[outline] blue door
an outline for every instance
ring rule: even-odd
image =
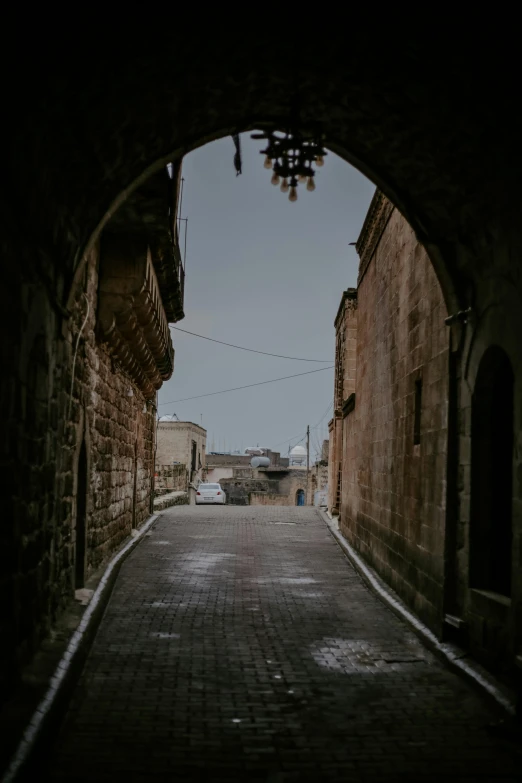
[[[305,493],[303,489],[299,489],[297,492],[296,497],[296,505],[300,506],[304,506],[305,504]]]

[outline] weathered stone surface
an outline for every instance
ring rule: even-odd
[[[16,672],[28,661],[74,591],[79,456],[82,443],[86,444],[87,458],[85,472],[87,532],[86,537],[85,578],[102,565],[129,535],[133,526],[138,526],[150,515],[154,440],[155,408],[147,403],[138,388],[114,364],[111,354],[95,338],[98,279],[98,255],[92,251],[85,275],[71,308],[71,317],[58,328],[60,322],[49,298],[31,293],[32,285],[21,288],[30,303],[25,323],[18,336],[20,341],[19,385],[3,385],[10,430],[16,440],[10,452],[18,455],[11,474],[5,471],[12,508],[9,528],[3,528],[0,550],[6,555],[6,565],[0,576],[0,586],[8,601],[1,617],[2,653],[6,658],[0,668],[0,693],[16,682]],[[7,292],[2,288],[2,304],[8,305]]]
[[[357,300],[356,322],[346,309],[337,323],[338,344],[351,368],[343,389],[345,406],[336,405],[338,436],[341,445],[339,457],[342,471],[340,527],[345,536],[428,625],[441,634],[443,615],[444,552],[446,513],[446,481],[449,330],[445,324],[446,313],[441,290],[428,257],[405,219],[377,192],[371,206],[357,246],[361,259]],[[422,384],[418,415],[419,433],[415,433],[416,384]],[[355,346],[346,348],[349,333]],[[356,392],[352,404],[348,404],[350,391]]]
[[[156,463],[154,479],[154,491],[155,497],[174,491],[187,491],[189,483],[189,476],[186,464],[175,464],[159,465]]]
[[[157,512],[175,505],[185,505],[189,504],[189,496],[187,491],[176,491],[172,492],[168,492],[154,499],[154,511]]]
[[[0,594],[7,596],[0,635],[16,641],[13,649],[2,647],[0,671],[10,671],[14,651],[31,645],[20,637],[21,623],[31,625],[37,638],[49,622],[28,603],[26,618],[19,617],[25,577],[15,573],[24,534],[29,537],[40,524],[46,527],[46,540],[67,540],[60,512],[69,513],[48,475],[74,470],[74,445],[81,420],[77,375],[70,418],[66,413],[73,347],[71,337],[77,335],[76,301],[102,228],[145,178],[204,142],[255,126],[286,127],[298,84],[302,124],[320,123],[328,147],[369,175],[409,221],[433,263],[449,314],[473,308],[467,325],[456,319],[451,329],[455,363],[458,436],[452,439],[449,470],[453,539],[447,559],[454,612],[467,612],[470,506],[470,409],[475,377],[483,353],[493,343],[506,351],[515,371],[515,400],[521,399],[522,331],[521,133],[522,121],[512,104],[519,87],[517,30],[505,28],[496,36],[487,17],[470,36],[451,25],[414,35],[401,23],[391,36],[388,26],[359,23],[348,44],[345,26],[334,24],[329,34],[296,54],[291,47],[274,46],[271,25],[259,25],[246,36],[226,26],[206,38],[199,25],[159,26],[153,36],[116,36],[102,27],[97,33],[93,58],[93,38],[64,37],[58,24],[31,39],[27,24],[10,26],[9,40],[2,49],[5,74],[17,63],[17,79],[6,80],[4,94],[5,114],[13,120],[4,124],[4,184],[0,194],[0,226],[3,268],[0,283],[0,401],[3,415],[0,436],[0,462],[6,487],[5,523],[0,530],[0,552],[6,552],[7,568],[0,572]],[[517,401],[514,420],[513,505],[513,594],[510,620],[513,643],[509,654],[522,649],[522,412]],[[60,568],[55,576],[57,596],[66,588]],[[95,488],[100,503],[108,502],[107,488]],[[164,211],[176,214],[167,188]],[[100,448],[107,457],[111,451],[100,434]],[[113,452],[120,461],[128,442]],[[58,604],[53,586],[48,607]],[[62,562],[50,549],[44,555]]]
[[[159,478],[162,471],[168,470],[168,466],[178,467],[173,463],[179,463],[186,466],[187,479],[191,501],[195,502],[195,490],[204,477],[206,464],[206,441],[207,433],[205,429],[195,423],[186,421],[174,421],[160,420],[157,425],[156,444],[156,455],[155,459],[156,469]]]
[[[473,688],[425,648],[416,635],[371,592],[348,563],[315,510],[298,508],[195,507],[167,510],[124,564],[48,765],[39,764],[38,771],[48,782],[131,780],[135,783],[175,780],[226,782],[235,781],[393,783],[438,783],[443,780],[515,783],[520,778],[520,756],[515,745],[489,735],[487,725],[499,715]]]

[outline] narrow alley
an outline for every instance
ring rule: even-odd
[[[42,776],[51,781],[198,781],[352,781],[519,780],[521,759],[514,744],[491,737],[486,726],[503,716],[427,650],[410,630],[375,597],[352,568],[315,509],[292,507],[182,507],[165,511],[124,563],[71,705]]]

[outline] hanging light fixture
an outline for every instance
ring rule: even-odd
[[[269,130],[264,132],[252,134],[251,138],[257,140],[267,140],[267,147],[260,152],[265,156],[264,168],[273,170],[271,181],[274,185],[280,184],[280,188],[283,193],[289,192],[289,200],[293,202],[297,200],[297,188],[299,183],[305,184],[308,191],[315,191],[315,178],[314,164],[319,167],[324,166],[324,157],[327,153],[323,146],[323,138],[321,132],[309,133],[299,130],[289,130],[281,132]]]

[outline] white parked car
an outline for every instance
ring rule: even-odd
[[[198,487],[196,494],[196,505],[201,504],[226,504],[226,494],[219,483],[201,483]]]

